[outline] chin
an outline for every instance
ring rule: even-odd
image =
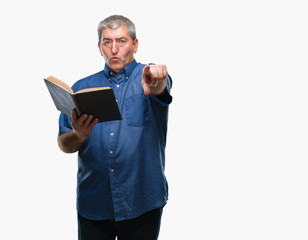
[[[110,64],[111,68],[115,70],[119,70],[119,71],[127,66],[124,65],[126,64],[120,63],[114,63]]]

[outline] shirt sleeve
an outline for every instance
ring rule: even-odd
[[[72,130],[71,122],[71,118],[68,116],[62,113],[61,112],[59,119],[59,131],[58,135],[60,135],[69,131]]]

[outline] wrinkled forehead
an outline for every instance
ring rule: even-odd
[[[130,38],[129,31],[128,32],[128,27],[124,24],[121,25],[115,28],[104,28],[102,31],[101,36],[101,40],[108,39],[113,39],[126,38]]]
[[[115,28],[104,28],[102,31],[101,36],[102,38],[106,38],[108,36],[120,35],[124,35],[129,36],[129,34],[128,27],[125,25],[123,24]]]

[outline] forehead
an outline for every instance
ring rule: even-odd
[[[106,28],[102,30],[102,38],[105,39],[105,38],[112,39],[116,39],[125,37],[128,38],[130,37],[128,29],[126,25],[122,25],[117,28],[114,29]]]

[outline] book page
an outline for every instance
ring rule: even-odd
[[[65,83],[58,79],[52,76],[49,77],[45,79],[47,80],[62,88],[71,94],[75,94],[74,93],[70,86],[69,86]]]
[[[73,96],[72,94],[68,92],[68,91],[57,84],[53,82],[46,79],[44,79],[47,87],[53,100],[55,105],[58,110],[65,114],[69,116],[71,116],[72,110],[76,107],[74,103]]]
[[[98,87],[94,88],[88,88],[77,91],[75,94],[81,93],[94,91],[98,91],[103,90],[110,89],[110,87]]]

